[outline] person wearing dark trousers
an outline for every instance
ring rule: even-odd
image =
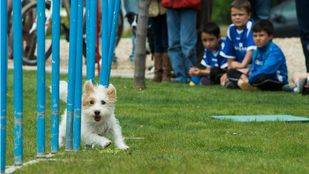
[[[212,12],[213,4],[213,0],[201,0],[201,7],[197,14],[197,22],[198,36],[202,35],[201,34],[201,30],[205,27],[204,26],[211,21]],[[204,51],[204,47],[200,37],[197,37],[197,45],[196,50],[197,62],[201,62],[202,58],[203,60]]]
[[[307,0],[296,0],[296,4],[297,16],[300,28],[300,36],[304,54],[305,55],[306,69],[308,73],[309,71],[309,19],[308,21],[309,13],[309,1]]]
[[[252,17],[254,21],[257,21],[263,19],[269,19],[270,15],[271,8],[272,2],[272,0],[250,0],[250,2],[252,6]]]
[[[169,82],[171,78],[171,67],[169,59],[167,52],[168,46],[167,22],[166,17],[166,9],[161,6],[160,1],[161,0],[152,0],[149,7],[149,23],[152,39],[149,39],[151,44],[152,44],[152,50],[154,62],[154,76],[153,81],[158,82]]]
[[[274,30],[273,24],[268,20],[260,20],[252,27],[253,33],[253,38],[257,48],[253,53],[252,60],[252,65],[248,74],[249,75],[242,74],[237,83],[240,88],[244,90],[253,90],[257,88],[261,90],[275,91],[282,90],[283,86],[288,84],[288,75],[285,57],[280,47],[272,42]]]

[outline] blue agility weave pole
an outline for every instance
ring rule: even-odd
[[[106,28],[107,26],[108,31],[107,29],[108,33],[108,38],[107,42],[110,43],[110,40],[112,36],[111,35],[112,26],[113,20],[113,12],[115,5],[116,1],[114,0],[107,0],[108,4],[107,17],[108,15],[107,21],[107,25],[105,24],[101,24],[104,25]]]
[[[93,80],[95,76],[95,51],[96,47],[95,46],[96,41],[97,23],[96,25],[97,19],[97,1],[95,0],[91,0],[93,1],[86,1],[86,40],[87,38],[86,44],[87,48],[86,49],[87,70],[86,77],[87,80]]]
[[[107,26],[106,26],[108,29],[109,37],[110,35],[112,21],[113,19],[112,20],[113,14],[113,10],[115,3],[115,1],[113,0],[107,0],[108,5],[107,8],[108,8],[107,11],[108,14],[107,15],[108,18],[106,19],[108,19],[107,24]],[[109,43],[109,40],[108,41]]]
[[[81,125],[81,105],[82,85],[82,56],[83,42],[82,44],[83,36],[83,0],[78,0],[77,19],[77,34],[76,39],[77,37],[76,48],[76,59],[75,84],[75,88],[74,109],[73,130],[73,150],[77,151],[80,147]]]
[[[102,7],[102,18],[101,22],[102,38],[101,40],[102,44],[102,58],[101,62],[102,66],[100,74],[100,84],[101,84],[106,87],[107,85],[108,87],[108,79],[102,74],[107,74],[108,68],[107,70],[108,60],[108,53],[109,47],[108,49],[109,43],[109,38],[108,15],[108,2],[105,0],[100,1],[102,2],[101,9]]]
[[[59,90],[60,58],[60,0],[53,0],[52,3],[52,93],[52,100],[51,107],[52,111],[51,120],[51,153],[56,153],[59,149],[59,145],[58,141],[59,135]]]
[[[0,69],[0,96],[0,120],[1,118],[0,125],[0,142],[1,140],[0,147],[0,172],[3,173],[5,172],[6,160],[6,135],[7,103],[7,30],[7,1],[0,0],[0,5]]]
[[[66,150],[76,150],[80,149],[81,109],[82,71],[82,48],[83,18],[83,0],[71,0],[70,19],[70,44],[69,55],[68,78],[67,115],[66,126]],[[14,153],[15,165],[22,165],[23,159],[23,97],[22,50],[22,30],[21,1],[13,1],[13,12],[14,74],[14,114],[15,118],[14,131]],[[45,112],[46,98],[45,89],[46,85],[45,72],[45,24],[46,20],[45,13],[46,5],[45,0],[37,0],[37,67],[37,126],[36,130],[37,142],[37,157],[45,157]],[[59,149],[58,139],[59,137],[59,90],[60,50],[60,0],[52,0],[52,52],[52,94],[51,107],[52,111],[51,118],[51,152],[56,153]],[[0,36],[1,34],[0,43],[0,74],[0,86],[1,96],[0,104],[1,110],[0,114],[1,122],[0,132],[1,146],[1,159],[0,163],[1,173],[5,173],[6,159],[6,132],[7,98],[7,24],[7,0],[1,0],[0,3]],[[108,88],[112,57],[114,52],[120,5],[120,0],[102,0],[102,37],[103,73],[101,72],[100,84]],[[93,80],[95,75],[94,72],[95,56],[97,5],[97,1],[87,1],[87,80]]]
[[[37,157],[41,157],[45,156],[45,85],[45,32],[45,19],[46,21],[45,12],[45,0],[38,0],[37,3]]]
[[[13,40],[13,44],[14,72],[14,126],[14,157],[15,165],[22,165],[23,155],[23,129],[22,125],[23,115],[23,91],[22,93],[23,88],[22,67],[22,32],[22,28],[21,5],[21,1],[14,1],[13,4],[13,34],[14,32]]]
[[[76,0],[71,0],[70,19],[70,37],[69,56],[68,77],[68,86],[67,107],[66,128],[66,150],[68,151],[72,150],[73,142],[73,126],[74,108],[74,104],[75,84],[75,71],[76,61],[75,63],[76,55],[76,47],[77,19],[77,9],[78,1]]]
[[[116,37],[117,27],[118,23],[118,19],[120,8],[120,0],[108,1],[109,2],[103,0],[102,3],[102,66],[100,78],[100,84],[106,87],[108,87],[109,83],[111,67],[112,60],[114,53]],[[107,19],[107,16],[109,16],[109,19]],[[108,21],[111,20],[110,22]]]
[[[108,55],[108,68],[109,68],[107,72],[108,74],[105,76],[109,79],[107,81],[109,85],[110,74],[111,72],[111,67],[112,61],[114,54],[114,52],[116,44],[116,36],[118,27],[118,23],[120,7],[120,0],[115,0],[115,3],[113,11],[113,20],[111,26],[112,24],[111,32],[111,36]]]

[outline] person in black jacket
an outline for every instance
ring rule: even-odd
[[[309,72],[309,20],[307,19],[309,16],[309,1],[307,0],[296,0],[296,4],[297,16],[299,24],[300,30],[301,44],[302,42],[303,51],[305,56],[306,68],[307,72]]]

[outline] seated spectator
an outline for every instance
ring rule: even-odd
[[[234,0],[231,5],[231,19],[233,23],[229,27],[227,31],[227,37],[225,41],[224,46],[221,51],[220,55],[228,59],[228,71],[226,75],[222,76],[221,81],[223,82],[220,84],[228,88],[238,88],[237,83],[241,75],[248,72],[248,69],[251,62],[252,52],[256,47],[253,40],[252,31],[252,27],[253,23],[250,21],[251,7],[250,2],[246,0]]]
[[[219,53],[221,49],[221,44],[222,40],[220,38],[220,29],[217,24],[211,22],[207,24],[206,24],[202,30],[201,35],[201,40],[205,49],[204,50],[204,55],[202,60],[201,63],[202,68],[193,67],[189,69],[189,74],[191,77],[190,87],[199,84],[207,85],[214,84],[220,84],[220,80],[221,76],[225,73],[227,66],[227,60],[221,56],[220,57]]]
[[[249,73],[249,77],[243,74],[238,82],[238,84],[241,89],[248,90],[256,88],[263,90],[272,90],[270,91],[282,90],[282,87],[288,83],[287,69],[285,56],[280,48],[275,44],[272,41],[274,29],[272,23],[268,20],[259,20],[253,27],[253,36],[255,44],[258,48],[253,54],[253,61],[252,66]]]

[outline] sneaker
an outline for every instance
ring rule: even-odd
[[[192,81],[190,81],[189,84],[190,87],[193,87],[197,85]]]
[[[306,79],[300,79],[302,80],[298,80],[296,83],[296,87],[298,91],[298,93],[302,93],[304,87],[306,83]]]
[[[289,84],[287,84],[283,86],[282,89],[284,91],[293,93],[297,93],[297,90],[296,86],[292,86]]]

